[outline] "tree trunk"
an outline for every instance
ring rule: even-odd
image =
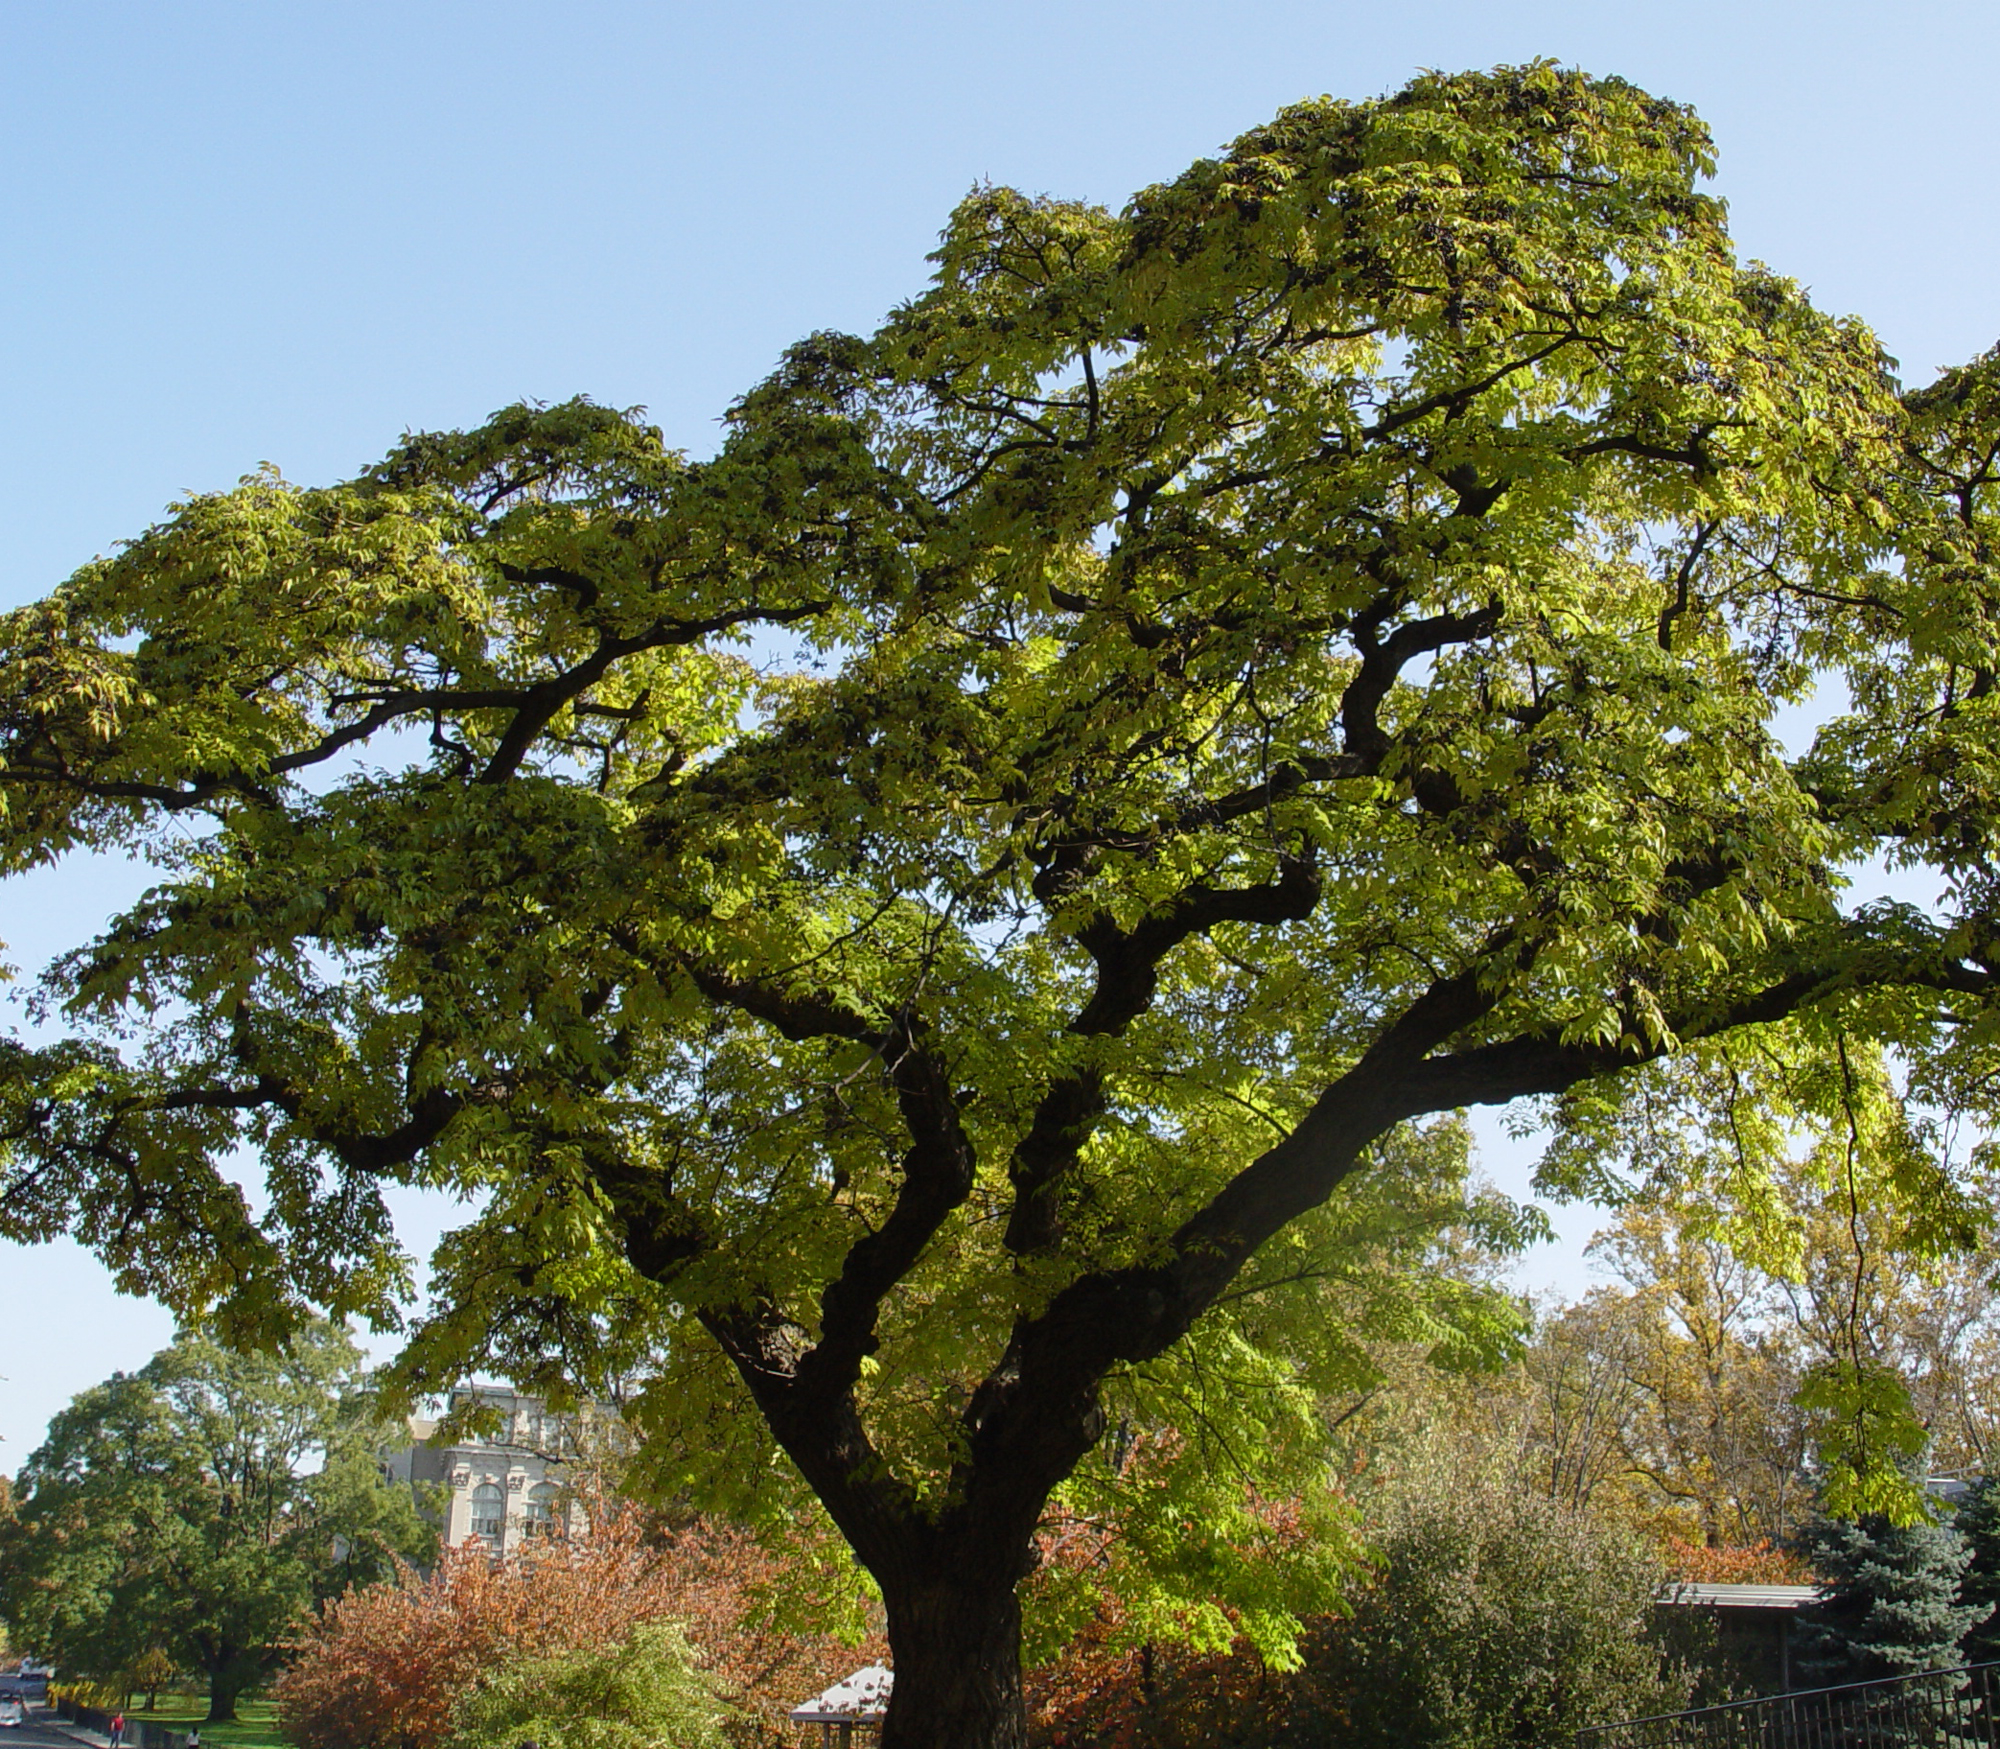
[[[236,1677],[210,1671],[209,1709],[204,1723],[234,1722],[237,1718],[236,1701],[243,1685]]]
[[[1012,1572],[984,1571],[976,1561],[956,1570],[934,1571],[901,1582],[892,1575],[882,1584],[896,1677],[881,1739],[882,1749],[1025,1749],[1027,1734],[1020,1666],[1020,1616]]]

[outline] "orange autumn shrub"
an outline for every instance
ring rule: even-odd
[[[830,1568],[854,1571],[845,1547],[828,1537],[803,1534],[784,1554],[775,1554],[746,1532],[704,1520],[658,1533],[656,1552],[676,1591],[671,1614],[682,1626],[737,1715],[737,1738],[750,1743],[790,1740],[797,1734],[786,1719],[791,1708],[865,1665],[889,1661],[887,1639],[879,1630],[859,1639],[829,1631],[814,1601],[825,1597]]]
[[[1245,1643],[1225,1654],[1152,1644],[1122,1645],[1094,1623],[1056,1660],[1025,1674],[1032,1744],[1045,1749],[1235,1749],[1252,1744],[1261,1749],[1288,1741],[1301,1718],[1314,1717],[1310,1674],[1275,1672]]]
[[[1125,1546],[1135,1526],[1118,1518],[1057,1510],[1046,1515],[1037,1537],[1037,1569],[1030,1583],[1049,1602],[1057,1591],[1089,1603],[1088,1615],[1055,1656],[1023,1672],[1031,1741],[1039,1749],[1240,1749],[1251,1744],[1261,1749],[1284,1743],[1310,1703],[1311,1679],[1305,1673],[1275,1671],[1245,1637],[1219,1650],[1214,1619],[1202,1625],[1206,1648],[1156,1637],[1146,1623],[1188,1625],[1184,1608],[1136,1614],[1130,1549]],[[1268,1555],[1308,1553],[1317,1528],[1295,1499],[1267,1498],[1245,1488],[1238,1527]],[[1145,1472],[1176,1460],[1185,1447],[1177,1434],[1142,1441],[1129,1461],[1144,1487]],[[1239,1607],[1211,1598],[1211,1612],[1227,1623],[1219,1638],[1227,1643],[1241,1617]]]
[[[344,1595],[308,1631],[275,1691],[281,1730],[300,1749],[436,1749],[448,1736],[453,1704],[482,1674],[513,1659],[599,1647],[624,1640],[643,1622],[679,1622],[736,1714],[734,1735],[748,1743],[779,1739],[789,1707],[884,1652],[880,1643],[858,1647],[786,1624],[782,1606],[799,1589],[807,1563],[772,1555],[742,1533],[699,1523],[664,1533],[630,1509],[599,1512],[585,1531],[555,1536],[501,1559],[476,1546],[449,1551],[428,1576],[404,1566],[392,1580]]]
[[[1672,1578],[1688,1583],[1809,1585],[1815,1582],[1815,1576],[1804,1558],[1773,1545],[1768,1537],[1748,1546],[1714,1547],[1670,1536],[1665,1539],[1665,1557]]]

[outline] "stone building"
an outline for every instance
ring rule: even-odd
[[[581,1414],[554,1415],[540,1400],[503,1387],[469,1386],[453,1391],[450,1406],[453,1411],[472,1405],[482,1410],[491,1430],[446,1441],[438,1437],[439,1420],[411,1416],[409,1445],[383,1453],[384,1466],[392,1479],[415,1488],[426,1511],[440,1519],[444,1542],[453,1548],[476,1540],[498,1553],[511,1552],[538,1535],[547,1535],[565,1506],[565,1472],[618,1425],[612,1416],[587,1409]]]

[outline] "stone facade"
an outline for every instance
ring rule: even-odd
[[[480,1541],[496,1553],[511,1552],[549,1529],[566,1509],[563,1471],[617,1422],[601,1412],[555,1415],[541,1401],[502,1387],[472,1386],[453,1391],[450,1407],[457,1411],[471,1399],[493,1419],[492,1431],[441,1442],[436,1420],[413,1416],[409,1419],[410,1444],[382,1454],[390,1478],[416,1489],[426,1511],[441,1522],[444,1542],[452,1547]]]

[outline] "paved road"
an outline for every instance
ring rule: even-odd
[[[0,1749],[79,1749],[79,1739],[66,1728],[60,1728],[53,1712],[38,1708],[31,1711],[28,1721],[18,1728],[0,1729]]]

